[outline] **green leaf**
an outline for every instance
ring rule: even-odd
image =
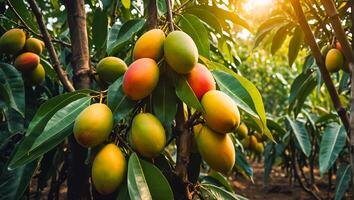
[[[121,186],[120,186],[118,191],[118,195],[116,199],[117,200],[130,200],[130,198],[127,185],[127,181],[125,179],[124,181]]]
[[[200,20],[204,21],[206,24],[212,28],[218,33],[222,36],[223,35],[223,31],[221,23],[214,13],[210,12],[205,12],[205,10],[201,8],[197,7],[189,7],[185,9],[184,12],[190,14],[197,16]],[[161,0],[163,1],[165,0]]]
[[[11,3],[14,8],[20,16],[30,28],[38,33],[38,29],[36,24],[34,18],[33,14],[31,13],[29,7],[26,6],[25,1],[21,0],[11,0]],[[11,12],[11,16],[13,16],[12,10],[8,9],[7,8],[8,12]],[[13,18],[18,18],[14,16]],[[7,12],[6,14],[8,14]]]
[[[189,106],[194,108],[198,110],[199,111],[203,111],[202,105],[200,103],[198,99],[194,93],[192,89],[188,83],[185,77],[180,75],[177,75],[176,77],[175,84],[176,90],[176,94],[179,98],[181,100]]]
[[[14,170],[10,170],[6,169],[1,173],[0,178],[0,195],[1,199],[18,200],[22,199],[23,195],[25,192],[37,167],[37,161],[33,161],[33,162],[21,167]]]
[[[271,51],[272,54],[275,54],[277,50],[281,47],[285,40],[287,36],[288,32],[287,33],[288,27],[289,26],[284,26],[280,28],[279,28],[274,35],[272,40]]]
[[[89,96],[90,90],[83,90],[74,92],[63,94],[50,99],[40,106],[32,120],[29,125],[25,136],[20,143],[16,148],[15,152],[13,155],[9,164],[9,168],[15,168],[21,166],[17,163],[25,158],[28,152],[37,138],[40,136],[47,123],[57,111],[61,109],[70,103],[79,99],[85,97]]]
[[[308,158],[311,152],[311,148],[310,139],[308,134],[304,123],[299,121],[294,122],[294,121],[291,120],[289,116],[286,116],[286,120],[289,124],[293,133],[294,133],[295,137],[297,140],[303,153],[304,153]]]
[[[288,110],[289,112],[294,111],[295,117],[299,114],[301,110],[304,103],[306,99],[311,93],[315,88],[317,84],[316,77],[316,75],[313,71],[309,70],[307,72],[303,73],[302,73],[297,77],[295,79],[291,86],[289,98],[289,105]]]
[[[335,200],[339,200],[343,199],[345,192],[348,190],[352,177],[351,169],[350,165],[345,163],[341,163],[337,171],[336,178],[335,199],[334,197]]]
[[[108,91],[107,103],[113,114],[115,122],[118,122],[123,119],[134,109],[135,105],[135,101],[129,99],[124,93],[122,88],[123,76],[122,76],[111,85],[109,86]]]
[[[117,38],[115,38],[115,42],[111,43],[113,44],[108,43],[107,49],[107,53],[110,55],[114,55],[118,53],[121,48],[131,39],[133,38],[136,33],[142,29],[145,23],[145,20],[143,19],[133,19],[135,20],[130,20],[123,24],[119,31]]]
[[[191,36],[196,45],[198,49],[199,54],[205,57],[209,58],[210,43],[209,42],[208,33],[202,22],[199,19],[199,18],[193,15],[189,14],[186,14],[182,15],[180,20],[179,22],[180,28],[190,36]]]
[[[101,10],[100,8],[97,8],[95,11],[92,24],[92,39],[93,43],[96,47],[96,49],[99,49],[104,46],[104,45],[106,41],[108,30],[108,17],[106,12]]]
[[[124,8],[128,10],[130,9],[131,5],[131,0],[121,0],[121,2]]]
[[[164,15],[167,11],[167,7],[166,2],[165,0],[156,0],[156,4],[158,16],[160,17]]]
[[[239,199],[236,195],[229,192],[219,187],[213,185],[207,184],[202,184],[200,188],[202,189],[202,194],[206,199],[221,200],[239,200]],[[207,193],[208,194],[205,194],[205,192],[206,189]],[[203,191],[204,189],[204,192]],[[204,195],[207,195],[205,196]]]
[[[6,122],[8,127],[8,130],[12,133],[11,135],[15,134],[20,131],[23,131],[24,129],[24,120],[22,116],[15,110],[9,107],[5,107],[3,110],[6,118]]]
[[[221,173],[214,171],[213,171],[207,176],[203,177],[201,182],[203,183],[201,184],[211,184],[216,185],[213,183],[216,183],[222,187],[223,187],[228,191],[232,193],[233,193],[233,190],[229,182],[226,177],[221,174]]]
[[[289,66],[292,66],[297,56],[300,49],[301,45],[303,41],[304,36],[302,31],[300,27],[296,27],[298,28],[295,28],[294,34],[290,41],[289,45],[288,56]]]
[[[281,27],[287,24],[288,22],[288,21],[285,17],[281,16],[279,17],[274,17],[267,20],[260,25],[255,36],[253,49],[254,48],[255,48],[260,44],[267,34],[268,34],[273,30],[279,27]]]
[[[224,67],[216,65],[210,65],[210,63],[206,65],[210,68],[214,68],[212,73],[220,89],[221,90],[226,93],[232,98],[233,98],[240,108],[252,116],[255,120],[262,131],[264,133],[273,141],[273,137],[267,127],[266,122],[266,116],[263,101],[259,91],[249,80]],[[218,70],[221,69],[222,71]]]
[[[157,167],[147,161],[141,160],[140,161],[144,174],[146,180],[153,199],[156,200],[172,200],[173,198],[173,193],[168,181],[167,180],[162,173]]]
[[[200,5],[196,5],[188,8],[187,10],[190,9],[194,9],[196,8],[204,10],[204,12],[207,12],[214,13],[214,15],[218,18],[221,23],[222,21],[226,29],[227,27],[225,26],[228,26],[226,22],[224,21],[228,20],[234,23],[234,24],[242,26],[247,29],[251,31],[250,25],[249,25],[247,21],[240,16],[235,12],[233,12],[220,8],[216,6]]]
[[[242,170],[241,174],[242,173],[244,172],[247,177],[253,178],[253,170],[252,166],[248,163],[246,157],[240,150],[236,150],[236,160],[235,164],[238,169]]]
[[[24,117],[25,105],[25,99],[23,82],[21,74],[11,65],[4,63],[0,62],[0,98],[2,98],[6,103],[9,106],[21,114],[22,117]]]
[[[45,58],[41,57],[40,60],[41,63],[45,71],[45,73],[50,79],[54,80],[58,80],[57,74],[53,68],[50,62],[48,62]]]
[[[345,145],[346,139],[346,132],[343,126],[340,125],[336,123],[331,123],[325,128],[323,136],[320,145],[319,160],[319,164],[320,172],[321,176],[330,169],[338,157],[340,153]]]
[[[173,194],[168,182],[159,169],[150,163],[143,160],[139,160],[138,156],[134,152],[130,157],[128,165],[128,189],[131,200],[145,200],[154,199],[168,200],[173,199]]]
[[[170,125],[172,124],[175,117],[175,115],[177,111],[177,98],[173,87],[169,81],[168,80],[167,81],[165,76],[160,76],[158,85],[157,86],[154,90],[153,95],[153,108],[154,114],[158,117],[160,121],[166,125]]]
[[[145,178],[138,156],[134,153],[130,156],[128,164],[128,173],[127,177],[128,183],[128,187],[129,195],[132,200],[152,200],[152,197]]]

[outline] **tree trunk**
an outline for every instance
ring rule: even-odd
[[[72,56],[71,61],[74,73],[73,81],[76,89],[85,89],[90,88],[91,84],[89,55],[87,31],[86,26],[86,15],[84,7],[85,0],[66,0],[65,4],[67,11],[67,19],[69,26],[72,48]],[[80,146],[76,141],[73,136],[69,136],[69,145],[70,151],[68,175],[68,199],[73,200],[86,199],[90,199],[90,186],[89,181],[90,169],[89,165],[85,165],[85,161],[87,154],[87,149]]]

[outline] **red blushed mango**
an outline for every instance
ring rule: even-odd
[[[35,69],[39,63],[40,61],[40,59],[38,55],[30,52],[26,52],[26,53],[21,54],[18,56],[16,58],[14,62],[15,67],[20,71],[25,72],[31,71]]]
[[[136,60],[142,58],[150,58],[156,60],[157,60],[162,56],[163,50],[163,44],[165,39],[165,35],[163,31],[160,29],[153,29],[145,33],[139,38],[135,44],[133,52],[133,56],[134,60]]]
[[[12,29],[4,33],[0,38],[0,52],[3,52],[9,54],[16,54],[21,50],[22,50],[25,45],[26,40],[26,36],[24,31],[20,29],[15,29]]]
[[[240,122],[240,114],[236,104],[229,96],[222,92],[217,90],[211,90],[203,95],[201,102],[202,106],[203,106],[204,110],[203,116],[205,120],[208,127],[219,133],[223,133],[225,134],[230,132],[234,130],[239,126]]]
[[[192,89],[199,100],[201,100],[202,96],[207,92],[211,90],[215,90],[216,86],[215,81],[210,71],[203,65],[198,63],[187,76],[187,80]]]
[[[123,91],[130,99],[135,100],[139,100],[144,98],[149,95],[153,91],[156,86],[158,82],[159,76],[159,69],[154,59],[148,58],[141,58],[132,63],[124,75],[123,82]]]
[[[38,66],[33,70],[24,74],[26,78],[27,81],[32,85],[38,85],[44,81],[45,77],[45,71],[43,66],[41,65],[43,64],[38,64]]]
[[[91,105],[83,110],[77,117],[75,121],[73,130],[75,139],[81,146],[86,147],[92,147],[97,145],[101,143],[107,139],[113,127],[113,116],[111,111],[106,104],[97,103]]]

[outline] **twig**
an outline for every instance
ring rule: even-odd
[[[10,9],[20,21],[23,26],[26,30],[30,32],[37,37],[42,38],[43,40],[44,36],[36,32],[27,25],[27,24],[18,13],[9,0],[6,0],[6,4],[8,5]],[[55,38],[51,38],[51,41],[62,45],[67,47],[71,47],[71,44],[68,43],[61,40],[59,40]]]
[[[49,34],[45,26],[42,16],[41,12],[36,1],[34,0],[28,0],[28,2],[37,20],[38,25],[41,32],[43,36],[43,38],[45,45],[48,50],[49,55],[53,65],[54,70],[55,70],[58,75],[59,79],[67,91],[71,92],[75,91],[75,89],[69,79],[66,73],[62,68],[52,42]]]
[[[173,20],[172,11],[171,4],[171,0],[164,0],[166,1],[167,9],[167,20],[169,24],[170,30],[170,31],[174,31]]]

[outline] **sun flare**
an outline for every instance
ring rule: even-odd
[[[267,7],[270,7],[274,0],[248,0],[244,5],[244,9],[248,11],[251,11],[259,9],[267,9]]]

